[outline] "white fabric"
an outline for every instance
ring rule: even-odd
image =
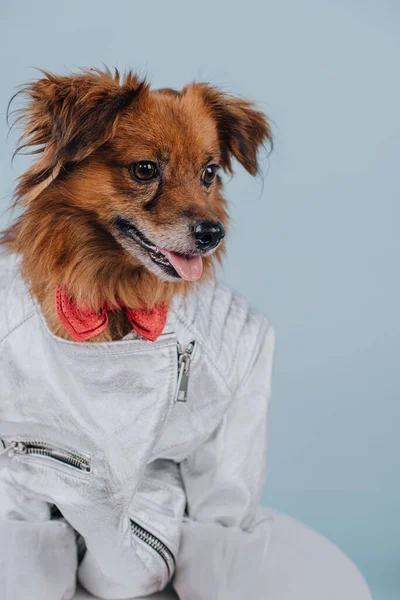
[[[355,566],[345,554],[324,537],[301,523],[285,515],[275,513],[270,544],[265,563],[267,585],[263,597],[256,597],[251,595],[243,596],[243,600],[373,600],[363,578]],[[177,596],[172,592],[165,592],[146,598],[150,600],[176,600]],[[93,596],[80,589],[73,600],[93,600]],[[199,570],[205,578],[207,575],[199,564]],[[182,597],[181,600],[191,600],[190,597]]]

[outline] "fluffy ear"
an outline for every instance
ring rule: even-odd
[[[233,155],[251,175],[256,175],[258,170],[257,154],[260,147],[266,141],[272,145],[272,135],[269,123],[265,115],[254,108],[254,103],[243,99],[226,94],[217,88],[201,83],[194,83],[186,88],[184,92],[198,94],[216,122],[220,141],[221,165],[226,171],[233,173],[231,159]]]
[[[114,74],[107,70],[103,71],[94,69],[67,76],[58,76],[43,71],[44,78],[30,83],[23,87],[19,93],[28,99],[26,106],[19,110],[18,121],[22,122],[23,132],[17,152],[30,147],[31,153],[41,155],[34,165],[22,176],[16,191],[17,199],[24,198],[25,202],[29,202],[57,177],[63,165],[81,161],[103,144],[112,138],[119,114],[147,89],[146,85],[129,71],[122,80],[117,69]]]

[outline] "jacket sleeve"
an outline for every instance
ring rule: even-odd
[[[51,520],[50,505],[45,501],[26,495],[20,487],[15,486],[9,468],[0,464],[0,587],[2,600],[68,600],[74,596],[76,583],[77,551],[74,529],[65,520]]]
[[[274,334],[268,323],[264,322],[257,344],[231,405],[219,426],[207,441],[191,456],[181,464],[181,472],[187,496],[187,516],[183,524],[180,552],[178,558],[174,586],[181,600],[242,600],[246,598],[264,598],[266,593],[265,570],[265,557],[270,535],[271,521],[258,507],[264,481],[266,462],[267,414],[270,395],[272,362],[274,346]],[[237,359],[249,362],[248,356]]]

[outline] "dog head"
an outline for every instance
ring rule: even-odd
[[[141,276],[149,275],[166,285],[195,280],[211,270],[213,261],[221,255],[227,220],[226,205],[221,189],[220,169],[232,173],[232,159],[236,158],[250,174],[257,174],[257,151],[264,141],[271,140],[270,128],[265,116],[248,101],[224,94],[218,89],[202,83],[192,83],[179,92],[169,89],[151,90],[146,83],[130,72],[122,78],[118,72],[92,70],[61,77],[49,74],[23,88],[22,93],[29,98],[21,116],[25,129],[20,148],[34,147],[41,157],[22,177],[17,188],[17,199],[27,204],[26,214],[37,218],[36,229],[42,233],[25,248],[29,252],[42,250],[54,256],[54,264],[47,259],[48,271],[57,270],[56,278],[71,287],[74,283],[71,265],[86,263],[84,273],[104,273],[105,260],[109,274],[120,272],[121,265]],[[48,236],[46,240],[42,230],[46,227]],[[21,224],[18,236],[23,236]]]

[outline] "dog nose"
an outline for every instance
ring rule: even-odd
[[[221,222],[203,221],[194,226],[193,229],[196,245],[199,250],[206,251],[216,248],[225,235],[225,231]]]

